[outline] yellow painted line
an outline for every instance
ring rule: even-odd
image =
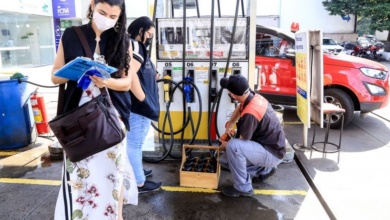
[[[297,195],[306,196],[307,194],[307,192],[303,190],[254,190],[254,194],[261,195],[280,195],[284,196]]]
[[[8,152],[4,151],[0,151],[0,156],[11,156],[19,153],[21,152],[10,151]]]
[[[166,191],[177,192],[190,192],[207,193],[216,193],[220,192],[218,190],[210,189],[198,188],[180,187],[166,186],[162,186],[162,189]]]
[[[44,185],[59,186],[61,183],[61,181],[57,180],[49,180],[33,179],[29,179],[11,178],[0,178],[0,183],[5,183],[18,184],[22,184],[39,185]]]
[[[49,180],[31,179],[9,178],[0,178],[0,183],[20,184],[41,185],[59,186],[62,182],[58,180]],[[254,190],[254,194],[257,195],[273,195],[288,196],[297,195],[306,196],[307,192],[303,190]],[[163,191],[176,192],[183,192],[206,193],[218,193],[221,191],[212,189],[194,188],[184,187],[166,186],[162,186]]]
[[[306,196],[307,192],[303,190],[254,190],[254,194],[259,195],[279,195],[286,196],[295,195],[299,195]],[[193,188],[183,187],[163,186],[162,185],[162,189],[166,191],[177,192],[187,192],[206,193],[219,193],[220,191],[212,189]]]

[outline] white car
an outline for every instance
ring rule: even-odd
[[[371,44],[369,40],[365,37],[358,37],[357,39],[357,43],[361,46],[365,48],[366,47],[370,46]]]
[[[323,51],[326,52],[335,52],[340,53],[344,48],[337,43],[336,41],[331,38],[327,37],[323,37]]]

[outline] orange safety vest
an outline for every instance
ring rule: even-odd
[[[255,94],[253,98],[246,106],[241,106],[245,108],[243,109],[241,109],[241,117],[247,113],[253,115],[258,121],[262,121],[261,120],[265,114],[268,107],[268,102],[263,96],[256,94]]]

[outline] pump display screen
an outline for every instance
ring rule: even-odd
[[[184,34],[183,19],[157,19],[157,41],[158,59],[183,59],[183,42],[186,46],[185,48],[186,59],[209,59],[211,54],[211,45],[213,45],[213,59],[227,59],[231,42],[233,45],[231,59],[247,59],[248,57],[247,45],[248,39],[248,18],[237,18],[235,33],[233,37],[232,36],[234,24],[234,18],[223,18],[215,18],[214,23],[214,30],[211,31],[210,18],[186,18],[186,30]]]

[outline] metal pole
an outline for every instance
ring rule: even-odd
[[[155,0],[154,2],[153,15],[152,20],[155,25],[156,22],[156,10],[158,2],[158,0]]]
[[[186,26],[186,0],[184,0],[183,3],[184,4],[183,7],[183,37],[184,39],[182,51],[183,56],[182,67],[183,75],[182,73],[182,78],[184,81],[185,75],[185,70],[186,52],[187,35]]]
[[[307,141],[308,137],[308,128],[306,124],[304,124],[303,131],[303,147],[307,147],[308,145]]]
[[[166,0],[164,6],[165,19],[166,18],[172,18],[172,6],[173,8],[171,0]]]
[[[248,62],[248,82],[252,89],[254,89],[254,84],[259,82],[255,80],[255,75],[258,74],[255,70],[255,61],[256,41],[256,16],[257,4],[257,0],[250,0],[249,23],[249,41]]]
[[[220,19],[221,17],[221,9],[219,8],[221,8],[220,4],[220,0],[217,0],[218,6],[218,14]]]
[[[200,18],[200,14],[199,9],[198,0],[196,0],[196,5],[197,13],[197,17]]]
[[[171,0],[171,10],[172,18],[176,17],[174,15],[174,7],[173,0]]]
[[[208,121],[210,122],[212,117],[212,113],[211,102],[211,95],[212,77],[212,72],[213,68],[212,64],[213,60],[213,56],[214,38],[214,26],[215,28],[214,21],[214,8],[215,2],[216,1],[212,0],[211,11],[211,30],[210,49],[210,53],[209,72],[209,86],[208,90],[209,94],[208,99],[209,97],[208,106]],[[211,143],[210,126],[208,126],[209,131],[208,132],[208,141],[210,146],[212,145]]]
[[[242,0],[241,1],[241,5],[242,13],[242,17],[245,17],[244,5],[244,1]]]
[[[232,51],[233,45],[233,40],[235,36],[236,28],[237,19],[238,13],[239,4],[239,0],[237,0],[236,3],[236,8],[234,20],[233,28],[231,36],[230,49],[229,47],[228,59],[226,65],[224,76],[225,77],[227,76],[227,72],[229,65]]]
[[[159,0],[155,0],[154,2],[153,11],[152,20],[154,25],[156,26],[156,15],[157,1]],[[148,55],[150,59],[152,54],[153,48],[156,44],[155,39],[156,39],[156,35],[155,33],[153,39],[154,37],[154,39],[150,46],[149,47]],[[155,32],[156,34],[156,31]]]
[[[294,150],[301,151],[305,152],[307,150],[311,148],[309,147],[307,142],[308,132],[308,128],[306,124],[304,122],[303,125],[303,144],[299,143],[297,143],[292,146]]]

